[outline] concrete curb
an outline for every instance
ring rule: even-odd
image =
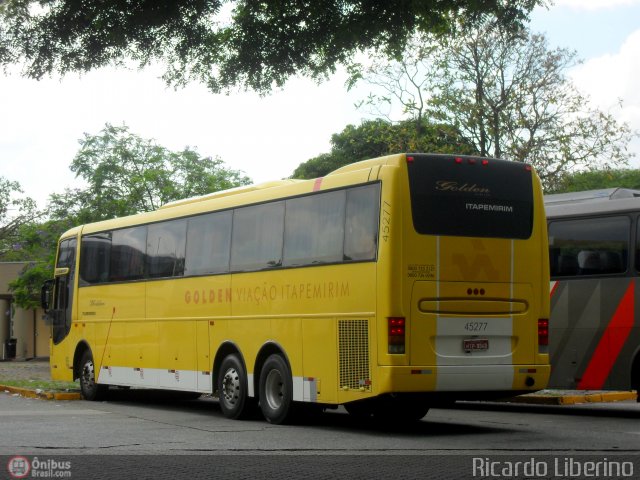
[[[634,391],[613,391],[611,392],[584,393],[574,392],[564,394],[560,393],[556,394],[552,393],[544,394],[527,394],[509,399],[508,403],[534,404],[543,405],[570,405],[590,403],[600,403],[637,400],[637,393]]]
[[[506,399],[505,402],[510,403],[544,405],[570,405],[590,403],[600,403],[624,401],[637,401],[637,394],[635,391],[588,392],[581,393],[575,391],[562,393],[562,391],[550,391],[547,393],[536,393],[523,395]],[[4,385],[0,384],[0,392],[11,393],[17,394],[27,398],[36,398],[48,400],[82,400],[80,392],[55,392]]]
[[[26,398],[37,398],[47,400],[80,400],[82,395],[78,392],[55,392],[45,391],[38,389],[35,390],[31,389],[4,385],[0,384],[0,392],[11,393],[20,395]]]

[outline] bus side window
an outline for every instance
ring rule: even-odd
[[[285,201],[267,203],[235,209],[234,214],[232,232],[231,257],[231,269],[235,271],[252,271],[282,266],[282,256],[283,246]]]
[[[346,195],[345,189],[331,192],[316,194],[304,197],[286,200],[284,255],[283,266],[291,266],[309,265],[322,263],[339,262],[343,260],[344,222]]]
[[[636,239],[636,244],[635,263],[635,267],[637,271],[640,271],[640,216],[638,219],[637,217]]]
[[[600,253],[600,257],[601,267],[603,273],[614,273],[624,271],[623,263],[620,254],[615,252],[605,251]]]
[[[557,274],[564,276],[576,275],[578,272],[578,262],[576,257],[572,255],[559,255],[558,259],[558,263]]]
[[[630,230],[630,218],[626,216],[603,216],[603,217],[555,220],[549,223],[551,277],[573,276],[584,276],[622,274],[626,272],[628,259]]]
[[[350,189],[347,194],[344,256],[344,260],[374,260],[376,255],[378,222],[380,199],[380,191],[379,184],[374,184]]]
[[[187,223],[186,220],[174,220],[172,221],[156,223],[148,226],[146,256],[146,270],[148,278],[157,278],[182,276],[184,272],[185,256],[186,232]]]
[[[87,235],[82,238],[80,264],[80,285],[83,286],[104,283],[108,281],[109,277],[109,270],[111,247],[111,231],[102,233]]]
[[[145,258],[147,227],[145,226],[136,227],[113,231],[112,236],[112,242],[110,258],[110,281],[123,281],[141,279],[144,277]]]
[[[187,239],[187,249],[185,261],[185,275],[197,275],[227,273],[229,269],[232,218],[233,212],[229,210],[197,216],[188,220]]]
[[[583,250],[578,253],[578,260],[579,272],[581,275],[585,275],[601,273],[602,270],[600,262],[600,256],[599,252],[593,251]]]

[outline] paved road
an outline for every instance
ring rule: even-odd
[[[342,410],[327,413],[294,426],[273,426],[261,420],[231,421],[223,417],[216,401],[206,398],[194,401],[184,401],[154,392],[133,392],[119,391],[106,402],[54,402],[0,394],[0,456],[0,465],[7,463],[8,456],[23,455],[28,458],[68,460],[74,465],[74,478],[128,478],[133,473],[144,478],[181,478],[187,474],[192,478],[227,476],[231,478],[297,478],[303,474],[308,478],[473,478],[473,460],[506,462],[510,459],[534,459],[541,466],[586,455],[596,459],[620,459],[634,462],[635,478],[640,474],[640,405],[634,402],[563,407],[466,403],[451,409],[434,409],[420,422],[408,428],[387,428],[355,421]]]

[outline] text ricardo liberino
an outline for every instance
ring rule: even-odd
[[[556,457],[552,459],[542,460],[531,458],[516,461],[510,460],[493,460],[487,457],[473,457],[473,477],[484,478],[573,478],[577,477],[584,478],[629,478],[634,476],[634,462],[626,461],[610,460],[606,457],[596,460],[589,458]]]

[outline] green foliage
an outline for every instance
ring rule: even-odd
[[[13,293],[16,304],[22,308],[38,308],[41,285],[48,279],[52,279],[58,240],[61,234],[73,226],[73,217],[68,217],[64,219],[50,220],[42,222],[33,222],[23,225],[16,236],[20,240],[14,247],[14,251],[7,255],[6,260],[13,261],[29,261],[18,278],[9,283],[9,290]]]
[[[432,124],[424,120],[419,123],[413,120],[405,121],[396,124],[380,119],[361,122],[359,126],[348,125],[342,132],[332,135],[331,142],[332,148],[330,153],[326,153],[300,164],[293,173],[292,178],[308,179],[322,176],[342,166],[359,161],[389,154],[404,152],[426,152],[472,154],[476,153],[474,147],[463,140],[454,128],[444,125]]]
[[[619,187],[640,190],[640,170],[630,169],[616,169],[612,170],[598,170],[565,174],[554,189],[547,193],[562,193],[611,188],[615,188]]]
[[[8,180],[0,176],[0,259],[3,261],[18,260],[22,260],[19,253],[19,232],[22,227],[37,218],[40,214],[37,210],[35,202],[31,198],[23,196],[23,192],[19,183]]]
[[[173,152],[149,140],[145,140],[130,132],[127,126],[116,127],[108,124],[98,135],[85,134],[80,143],[80,149],[69,168],[88,184],[84,189],[67,189],[64,193],[51,195],[48,208],[49,221],[39,223],[34,221],[21,225],[17,232],[12,252],[7,254],[7,260],[30,260],[19,278],[9,284],[18,305],[24,308],[33,308],[38,305],[40,288],[45,280],[52,277],[58,238],[72,226],[153,210],[168,202],[247,184],[251,181],[240,172],[226,168],[221,160],[200,156],[197,151],[187,148],[179,152]]]
[[[22,308],[27,309],[34,309],[38,307],[40,303],[39,298],[41,288],[43,284],[47,279],[52,278],[53,272],[53,265],[48,263],[32,262],[25,267],[18,278],[9,283],[9,289],[13,294],[15,303]]]
[[[79,391],[79,385],[77,382],[49,381],[34,379],[25,379],[21,380],[7,379],[0,378],[0,384],[4,386],[9,386],[29,389],[32,390],[40,389],[49,392],[56,392]]]
[[[178,86],[194,79],[203,83],[215,92],[237,86],[268,92],[274,85],[282,86],[289,77],[298,74],[321,78],[358,51],[371,48],[383,51],[389,56],[399,55],[403,50],[408,36],[415,31],[443,33],[451,30],[453,19],[463,19],[467,24],[488,15],[494,16],[504,25],[517,25],[526,20],[531,9],[545,0],[441,0],[437,2],[390,0],[369,1],[357,0],[278,0],[266,1],[244,0],[179,0],[167,2],[143,0],[113,0],[106,2],[67,0],[11,0],[0,4],[0,65],[23,63],[25,75],[39,79],[52,73],[83,72],[103,66],[124,64],[130,60],[142,66],[159,60],[168,66],[164,77],[168,83]]]
[[[176,200],[209,193],[251,183],[249,179],[240,172],[226,168],[220,159],[200,156],[197,151],[187,148],[179,152],[173,152],[157,144],[153,140],[143,139],[129,131],[128,127],[108,125],[97,135],[85,134],[80,143],[81,147],[69,168],[87,183],[88,187],[82,190],[68,190],[51,198],[53,218],[65,218],[71,213],[83,223],[154,210],[166,203]]]
[[[625,165],[630,155],[626,148],[634,134],[627,124],[616,121],[613,115],[591,107],[589,99],[578,92],[566,75],[567,70],[578,63],[574,53],[564,49],[550,49],[544,36],[533,34],[525,29],[509,29],[489,20],[461,30],[461,34],[447,37],[416,35],[403,58],[389,64],[384,57],[376,56],[368,67],[352,65],[352,83],[364,81],[383,93],[374,93],[363,103],[370,107],[387,108],[400,105],[404,114],[412,118],[427,117],[455,127],[466,140],[475,146],[480,155],[504,158],[533,164],[547,189],[552,188],[565,172],[589,165]]]

